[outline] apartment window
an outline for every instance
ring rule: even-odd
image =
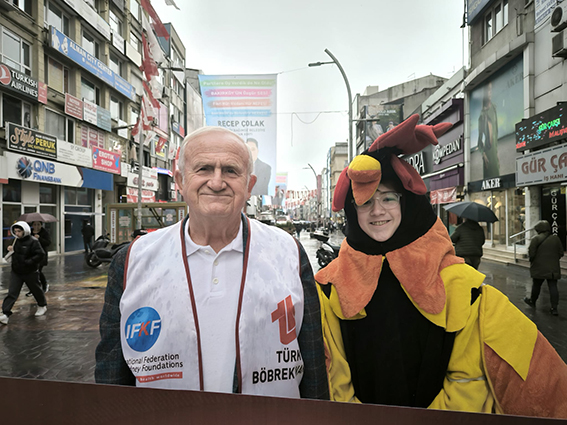
[[[12,3],[18,7],[20,9],[30,15],[32,14],[32,0],[12,0]]]
[[[110,99],[110,108],[111,118],[117,121],[123,119],[123,105],[117,97],[111,96]]]
[[[2,126],[5,127],[7,121],[18,125],[22,125],[31,129],[31,104],[22,101],[9,95],[3,93],[1,94],[2,104]]]
[[[99,56],[99,44],[97,40],[87,32],[83,32],[82,41],[82,46],[84,50],[85,50],[93,56],[100,59]]]
[[[130,12],[135,19],[139,21],[140,19],[140,14],[141,10],[140,9],[140,5],[138,1],[136,0],[130,0]]]
[[[484,42],[487,42],[505,27],[508,23],[508,0],[503,0],[496,2],[494,6],[485,14],[484,21]]]
[[[26,74],[27,75],[31,76],[31,46],[25,42],[18,36],[2,27],[0,49],[0,60],[9,66]]]
[[[130,108],[130,117],[129,124],[131,125],[136,124],[139,116],[139,110],[132,108]]]
[[[70,143],[74,143],[74,121],[71,119],[64,116],[46,108],[45,121],[45,128],[47,133],[58,138],[60,140],[66,141]]]
[[[45,62],[47,65],[45,68],[45,81],[49,86],[49,87],[62,93],[65,93],[69,91],[69,69],[59,62],[50,57],[45,56]]]
[[[117,74],[121,76],[122,76],[122,62],[115,56],[116,55],[110,54],[109,59],[109,68]]]
[[[111,10],[110,9],[109,16],[109,22],[111,30],[121,36],[122,36],[123,32],[123,24],[121,19]]]
[[[142,53],[142,45],[141,41],[134,32],[130,31],[129,43],[140,53]]]
[[[184,67],[183,60],[181,56],[178,52],[176,48],[172,46],[171,53],[172,51],[172,57],[173,67],[185,68]]]
[[[84,78],[81,78],[81,94],[82,98],[94,103],[100,106],[100,89],[94,84]]]
[[[69,17],[62,12],[51,0],[45,4],[45,22],[49,25],[51,25],[58,30],[67,36],[70,36],[70,22]]]

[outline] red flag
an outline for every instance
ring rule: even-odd
[[[147,80],[151,80],[152,77],[160,75],[159,74],[157,65],[155,61],[152,57],[148,43],[144,33],[142,32],[143,55],[143,59],[142,64],[140,68],[144,73]]]
[[[156,153],[157,153],[161,152],[167,140],[163,137],[160,136],[155,148]]]
[[[152,26],[158,36],[163,37],[167,40],[169,40],[169,34],[167,30],[161,21],[159,17],[155,11],[149,0],[141,0],[141,4],[144,9],[152,19]]]
[[[148,84],[145,80],[142,80],[144,91],[148,96],[148,98],[154,108],[160,108],[159,102],[157,101],[153,95],[152,91]]]

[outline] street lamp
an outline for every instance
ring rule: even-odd
[[[353,143],[352,134],[352,121],[353,123],[352,114],[352,98],[350,85],[348,79],[344,70],[339,62],[333,54],[327,49],[325,49],[325,53],[326,53],[331,57],[332,61],[328,62],[317,62],[308,64],[309,67],[315,67],[328,64],[335,64],[339,69],[342,75],[345,82],[347,88],[349,108],[349,128],[348,151],[348,160],[350,164],[352,157],[352,147]]]

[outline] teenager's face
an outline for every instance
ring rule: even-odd
[[[17,238],[20,238],[24,236],[24,232],[23,229],[18,228],[14,228],[16,229],[13,229],[13,232]]]
[[[368,202],[361,206],[356,208],[360,228],[369,236],[373,239],[379,242],[384,242],[391,238],[399,226],[402,218],[401,207],[399,201],[399,197],[396,197],[395,190],[388,185],[380,184],[376,192]]]

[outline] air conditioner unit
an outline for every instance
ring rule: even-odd
[[[559,33],[552,38],[552,57],[560,57],[564,58],[567,57],[567,30],[563,30],[563,31]]]
[[[563,30],[563,29],[567,27],[567,2],[564,2],[557,5],[554,9],[551,16],[551,32],[559,32]]]

